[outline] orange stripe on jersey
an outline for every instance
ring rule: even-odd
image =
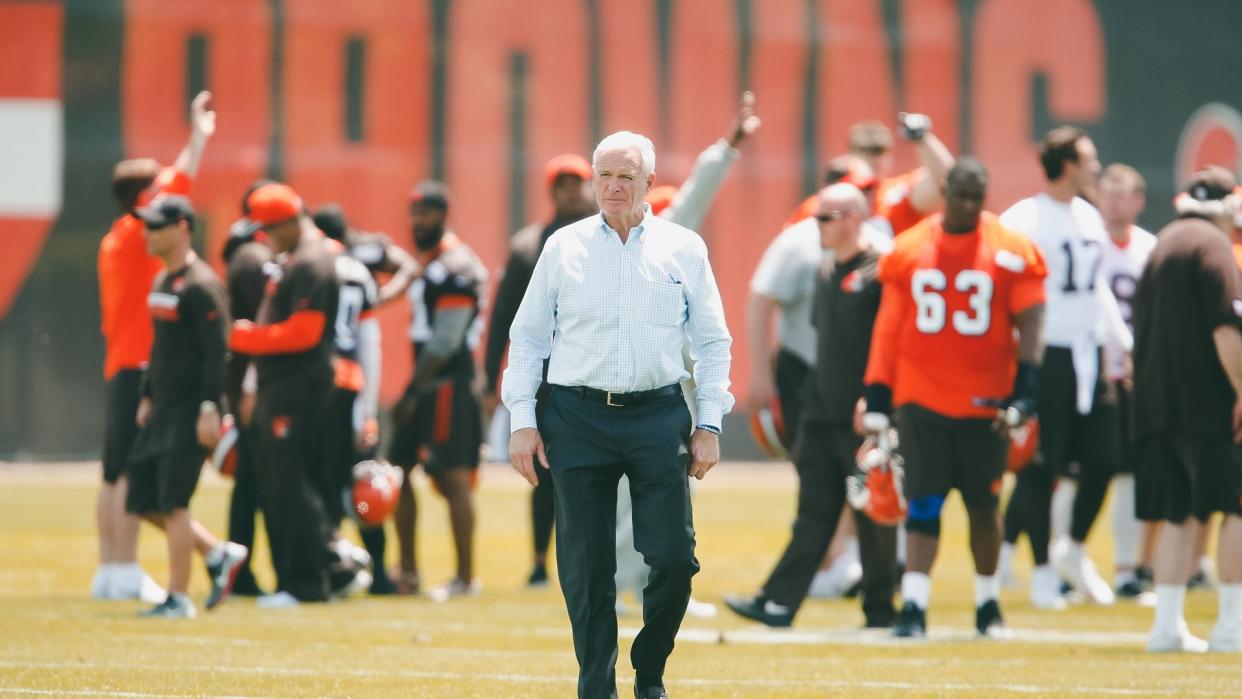
[[[474,307],[476,301],[474,297],[469,295],[455,294],[441,297],[436,301],[435,309],[451,309],[470,308]]]
[[[302,310],[294,313],[285,320],[278,323],[267,325],[257,325],[253,324],[241,327],[234,327],[230,335],[229,345],[230,349],[251,356],[281,354],[290,354],[308,351],[317,345],[323,335],[327,322],[326,314],[316,310]]]
[[[926,219],[896,240],[893,252],[881,260],[879,275],[885,288],[874,330],[866,381],[892,387],[895,405],[913,403],[950,417],[990,417],[996,409],[977,405],[978,400],[1002,400],[1010,394],[1017,363],[1014,316],[1045,301],[1043,280],[1047,273],[1041,253],[1026,237],[1002,227],[993,214],[985,213],[976,232],[951,236],[942,229],[939,215]]]
[[[449,381],[442,384],[436,391],[436,401],[434,415],[432,440],[434,444],[443,444],[448,442],[451,434],[450,430],[451,426],[454,391],[453,383]]]
[[[365,321],[374,318],[378,315],[376,310],[372,308],[364,310],[359,313],[359,321]]]

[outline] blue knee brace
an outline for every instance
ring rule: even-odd
[[[915,532],[935,538],[940,536],[940,514],[946,498],[943,494],[934,496],[926,496],[910,500],[908,507],[908,515],[906,525],[907,531]]]

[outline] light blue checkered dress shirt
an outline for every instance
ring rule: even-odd
[[[729,378],[731,337],[726,326],[721,298],[703,241],[695,232],[651,214],[649,206],[641,225],[632,228],[625,244],[599,214],[557,230],[546,242],[510,331],[509,363],[503,378],[502,398],[511,415],[511,430],[536,427],[535,396],[541,381],[543,361],[550,357],[548,380],[554,384],[625,393],[660,388],[689,378],[682,355],[683,340],[689,338],[697,391],[697,424],[720,428],[723,415],[733,407]]]

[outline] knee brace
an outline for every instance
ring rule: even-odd
[[[944,494],[935,496],[927,496],[911,499],[908,505],[908,516],[906,524],[906,530],[935,538],[940,536],[940,515],[945,499]]]

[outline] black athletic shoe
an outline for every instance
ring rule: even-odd
[[[1138,598],[1146,592],[1141,582],[1136,577],[1128,580],[1124,583],[1116,587],[1115,593],[1118,598],[1133,600]]]
[[[895,626],[896,613],[885,615],[872,615],[866,617],[864,627],[866,629],[891,629]]]
[[[729,595],[724,598],[726,606],[742,617],[759,622],[771,627],[784,628],[791,626],[794,614],[789,608],[767,599],[761,595],[746,597]]]
[[[238,573],[243,567],[249,555],[249,550],[245,546],[232,542],[224,542],[223,547],[223,554],[220,561],[213,565],[208,565],[207,569],[211,584],[211,591],[205,603],[205,607],[209,612],[225,601],[232,592]]]
[[[369,589],[369,594],[382,596],[387,595],[393,595],[397,593],[397,586],[385,571],[381,570],[377,570]]]
[[[1208,589],[1212,587],[1212,583],[1205,572],[1201,570],[1188,578],[1187,589],[1191,590],[1202,589]]]
[[[905,602],[898,616],[897,621],[893,629],[894,636],[900,638],[923,638],[926,634],[926,611],[920,608],[913,602]]]
[[[636,682],[634,689],[634,694],[637,699],[669,699],[669,695],[663,685],[654,685],[640,688]]]
[[[532,570],[528,578],[527,586],[531,588],[540,588],[545,587],[549,584],[549,579],[546,565],[535,565]]]
[[[997,601],[992,598],[976,609],[976,627],[980,637],[999,639],[1012,638],[1012,632],[1006,627]]]
[[[1154,583],[1154,572],[1149,566],[1141,566],[1135,569],[1135,576],[1145,589],[1150,589]]]

